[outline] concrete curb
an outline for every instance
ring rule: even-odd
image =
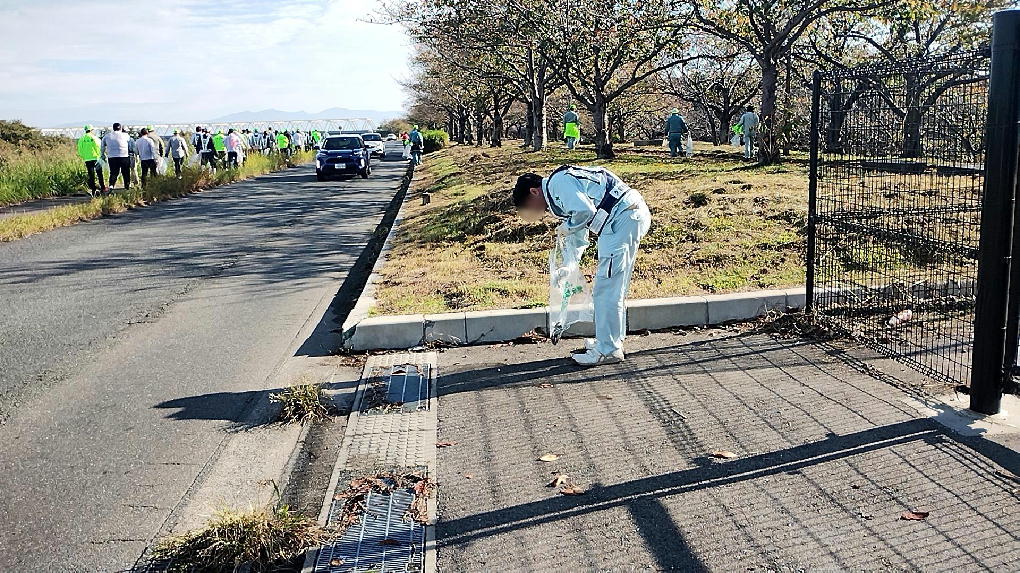
[[[486,344],[513,340],[536,329],[541,331],[547,328],[548,309],[543,307],[534,309],[481,311],[430,315],[398,315],[364,318],[350,323],[350,336],[346,337],[345,344],[350,350],[405,349],[435,342],[456,345]],[[627,331],[656,330],[679,327],[704,326],[757,318],[769,311],[786,311],[803,309],[806,299],[805,287],[798,287],[784,290],[768,290],[715,295],[633,300],[627,302]],[[591,335],[591,324],[581,324],[567,333],[576,335]],[[343,329],[348,333],[348,324]]]

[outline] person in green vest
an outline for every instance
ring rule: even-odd
[[[106,193],[107,189],[103,177],[103,171],[98,162],[101,154],[101,144],[99,140],[92,132],[92,126],[85,125],[83,134],[77,141],[77,150],[80,158],[84,161],[88,175],[88,185],[92,193],[97,191],[96,178],[98,176],[100,189],[102,193]]]
[[[226,137],[221,130],[218,130],[212,139],[214,149],[217,159],[217,163],[226,166]]]
[[[317,130],[312,130],[311,135],[312,143],[314,149],[319,149],[322,137],[321,133]]]
[[[734,146],[740,146],[744,145],[743,141],[744,137],[743,131],[743,127],[741,123],[737,123],[731,127],[730,131],[732,135],[731,138],[731,144]]]
[[[280,153],[287,157],[290,145],[290,141],[286,134],[279,130],[276,134],[276,146]]]
[[[574,149],[580,137],[579,124],[579,117],[576,111],[576,105],[571,104],[569,110],[564,114],[563,119],[564,130],[563,132],[565,141],[568,149]]]

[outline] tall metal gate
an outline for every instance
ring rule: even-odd
[[[941,59],[815,73],[814,80],[808,250],[808,293],[813,312],[826,324],[854,336],[940,380],[968,384],[970,376],[986,142],[985,133],[988,103],[989,52],[966,52]]]

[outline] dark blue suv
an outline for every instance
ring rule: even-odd
[[[331,175],[352,174],[358,174],[363,178],[368,178],[371,173],[371,154],[361,136],[356,134],[331,135],[324,139],[316,156],[316,176],[319,181],[323,181]]]

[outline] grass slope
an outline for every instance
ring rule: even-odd
[[[127,191],[118,191],[108,196],[96,197],[85,203],[57,207],[44,211],[0,219],[0,242],[12,241],[37,233],[89,220],[167,199],[183,196],[197,191],[264,174],[286,168],[288,163],[279,156],[265,156],[257,154],[249,156],[245,163],[238,169],[222,169],[214,173],[195,167],[188,167],[183,171],[181,181],[169,176],[154,178],[145,189],[137,186]],[[313,158],[312,152],[297,154],[292,160],[293,164],[310,162]]]
[[[670,160],[664,150],[621,149],[617,160],[597,162],[592,149],[569,151],[555,146],[543,153],[530,153],[513,146],[496,149],[455,146],[428,156],[416,175],[412,193],[430,192],[430,205],[409,204],[378,284],[376,314],[399,314],[544,306],[548,298],[547,258],[556,222],[551,219],[537,223],[524,222],[515,217],[508,195],[516,175],[529,170],[546,175],[561,164],[605,165],[642,193],[651,208],[653,223],[639,253],[630,297],[647,298],[760,289],[802,284],[804,279],[803,251],[805,242],[807,175],[803,160],[767,167],[744,164],[733,148],[698,144],[693,160]],[[586,256],[588,273],[594,270],[594,241]]]

